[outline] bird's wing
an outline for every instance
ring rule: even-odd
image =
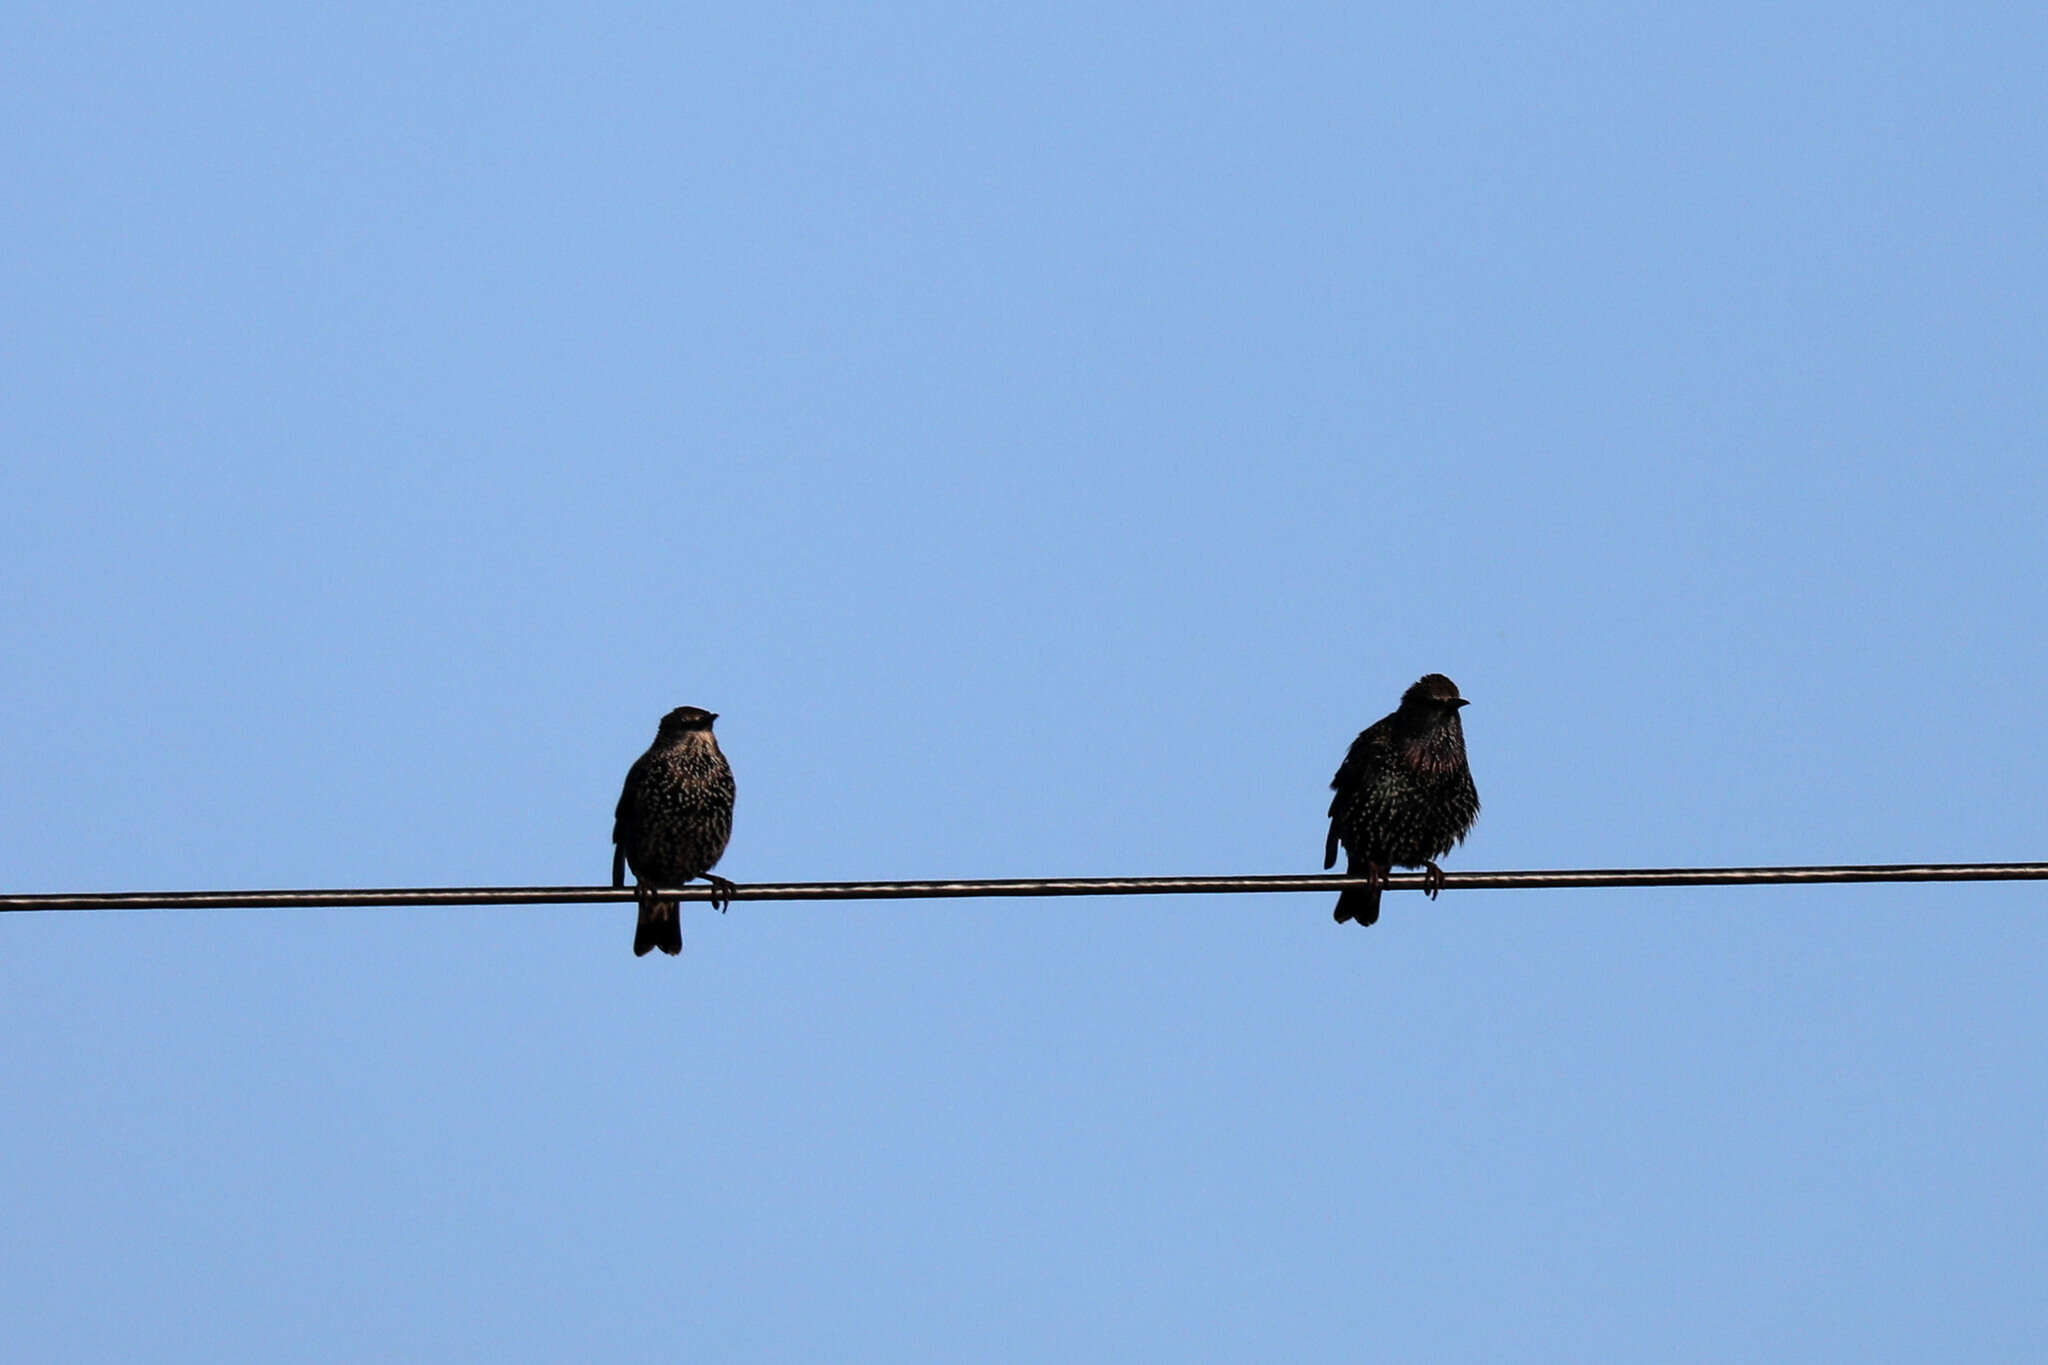
[[[612,839],[615,845],[622,845],[631,832],[630,826],[634,823],[635,812],[632,796],[638,778],[643,770],[646,760],[644,755],[630,767],[615,809],[615,818]]]
[[[1355,738],[1330,785],[1335,794],[1328,813],[1334,817],[1345,798],[1358,788],[1365,770],[1376,751],[1383,755],[1390,749],[1390,728],[1385,719],[1363,731]]]
[[[1332,823],[1326,839],[1324,868],[1333,868],[1340,841],[1338,823],[1339,812],[1356,793],[1372,768],[1383,767],[1391,760],[1393,716],[1388,716],[1374,723],[1356,737],[1331,782],[1333,794],[1328,813]]]
[[[1377,723],[1356,737],[1330,784],[1333,794],[1327,813],[1331,823],[1326,839],[1324,868],[1334,867],[1340,840],[1337,819],[1340,809],[1357,788],[1364,758],[1375,742],[1375,732],[1382,727]]]

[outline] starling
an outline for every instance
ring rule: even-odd
[[[1459,712],[1467,704],[1450,678],[1429,673],[1405,691],[1398,709],[1358,735],[1334,778],[1324,867],[1334,866],[1340,840],[1347,852],[1347,876],[1369,878],[1370,888],[1343,890],[1335,908],[1335,920],[1371,925],[1378,919],[1382,880],[1392,866],[1427,868],[1427,894],[1434,899],[1444,875],[1434,861],[1464,839],[1477,818],[1479,802],[1466,757]]]
[[[623,886],[625,867],[632,867],[640,909],[633,951],[640,957],[656,947],[673,956],[681,951],[679,904],[650,894],[654,887],[679,887],[701,875],[714,886],[713,904],[723,912],[734,884],[709,873],[728,843],[735,797],[734,778],[711,730],[716,714],[687,705],[663,716],[654,743],[629,769],[615,813],[612,885]]]

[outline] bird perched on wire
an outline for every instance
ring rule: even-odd
[[[1333,867],[1340,841],[1347,854],[1347,876],[1369,878],[1370,887],[1343,891],[1335,907],[1335,921],[1371,925],[1377,920],[1383,879],[1393,866],[1426,868],[1426,893],[1433,899],[1441,888],[1443,872],[1434,862],[1467,836],[1480,808],[1467,760],[1459,712],[1467,704],[1450,678],[1432,672],[1407,689],[1397,710],[1365,729],[1352,744],[1334,779],[1324,867]]]
[[[731,771],[712,731],[716,714],[686,705],[664,715],[652,745],[630,768],[615,812],[612,886],[623,887],[625,869],[630,865],[635,877],[639,915],[633,950],[638,957],[656,947],[673,956],[681,951],[679,903],[650,894],[655,887],[679,887],[701,875],[713,885],[712,904],[722,912],[734,887],[730,881],[710,874],[729,841],[736,789]]]

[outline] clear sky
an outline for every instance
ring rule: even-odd
[[[2042,528],[2048,509],[2048,19],[2039,5],[616,5],[16,6],[0,22],[0,639],[0,886],[25,891],[604,882],[617,784],[670,706],[713,708],[741,793],[724,874],[747,880],[1318,871],[1329,778],[1351,738],[1428,670],[1458,681],[1484,814],[1450,869],[2047,859]],[[681,960],[632,958],[629,906],[0,916],[0,1316],[10,1360],[1911,1361],[2048,1359],[2048,886],[1392,893],[1374,930],[1333,925],[1328,896],[694,907]]]

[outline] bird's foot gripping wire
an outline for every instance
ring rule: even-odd
[[[732,881],[706,872],[705,880],[710,883],[713,891],[710,904],[721,913],[725,913],[736,887]]]
[[[1424,892],[1429,899],[1435,899],[1444,885],[1445,875],[1441,868],[1434,861],[1424,861]]]

